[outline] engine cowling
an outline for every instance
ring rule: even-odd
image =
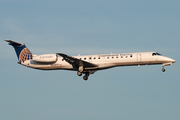
[[[55,54],[42,54],[44,55],[40,55],[34,56],[32,60],[36,62],[48,63],[52,62],[56,62],[58,58],[59,57]]]

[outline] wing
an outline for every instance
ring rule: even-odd
[[[73,68],[77,69],[81,66],[83,66],[85,68],[97,67],[97,65],[91,63],[78,59],[71,56],[69,56],[65,54],[61,53],[56,53],[61,56],[62,56],[64,60],[73,66]]]

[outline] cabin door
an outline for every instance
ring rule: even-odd
[[[137,62],[140,63],[141,61],[141,54],[137,54]]]

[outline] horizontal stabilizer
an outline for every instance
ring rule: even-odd
[[[11,40],[6,40],[4,41],[9,42],[9,45],[16,46],[20,46],[25,44],[18,43]]]

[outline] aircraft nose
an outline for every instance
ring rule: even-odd
[[[170,62],[175,63],[176,61],[176,60],[169,58],[165,59]]]
[[[172,62],[175,63],[177,61],[173,59],[172,58]]]

